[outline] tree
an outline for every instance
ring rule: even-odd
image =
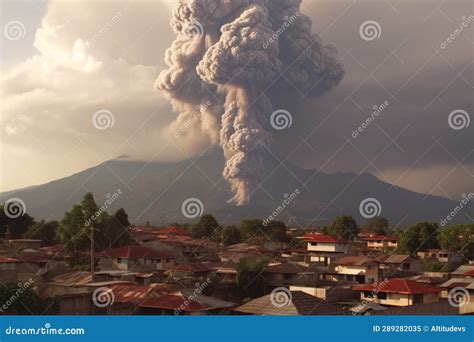
[[[209,238],[213,236],[219,236],[219,231],[220,227],[218,222],[213,216],[209,214],[204,214],[200,219],[198,223],[193,227],[192,232],[192,236],[195,238]]]
[[[28,229],[31,226],[35,223],[34,219],[25,212],[24,213],[24,208],[17,207],[12,207],[16,204],[13,201],[6,209],[4,205],[0,205],[0,237],[4,237],[7,230],[10,232],[12,238],[20,238]],[[22,215],[18,215],[18,217],[15,217],[17,213],[13,211],[18,209],[23,210]],[[16,214],[14,215],[7,216],[6,212],[11,212]]]
[[[0,303],[5,304],[0,308],[2,314],[19,315],[37,315],[54,314],[58,311],[58,306],[55,300],[41,298],[30,286],[32,285],[28,282],[23,283],[4,283],[0,285]]]
[[[253,219],[249,220],[242,220],[239,227],[242,237],[244,241],[248,240],[253,237],[257,236],[261,236],[265,230],[265,226],[263,225],[263,221],[260,219]]]
[[[240,232],[236,226],[230,225],[232,226],[227,226],[223,229],[222,234],[222,240],[225,246],[226,245],[230,245],[240,243],[242,242],[242,238]]]
[[[268,229],[268,235],[272,241],[281,242],[283,242],[288,241],[287,230],[285,223],[278,221],[272,221],[268,223],[269,224],[265,227],[267,231]]]
[[[128,215],[123,208],[119,208],[113,215],[117,221],[123,228],[127,228],[131,226],[130,222],[129,221]]]
[[[32,225],[24,235],[25,238],[32,239],[40,239],[44,244],[48,246],[57,243],[56,236],[57,231],[59,227],[59,221],[50,221],[46,222],[45,220],[41,220],[41,221]]]
[[[459,252],[463,255],[470,260],[474,259],[474,224],[465,224],[461,225],[456,225],[445,227],[441,229],[438,236],[438,240],[440,245],[443,249],[455,250]]]
[[[345,215],[346,216],[337,216],[331,224],[329,225],[328,230],[329,234],[334,235],[342,239],[350,239],[352,240],[356,238],[358,233],[359,233],[359,229],[357,224],[353,217]]]
[[[398,248],[400,252],[412,254],[419,250],[424,250],[434,248],[439,248],[439,244],[437,239],[438,231],[437,233],[438,227],[436,223],[426,222],[420,222],[410,227],[401,234],[400,242]]]
[[[237,270],[237,285],[241,291],[246,297],[250,297],[254,298],[262,296],[264,294],[265,284],[265,280],[262,273],[268,264],[268,259],[264,258],[244,258],[239,261],[236,268]]]
[[[64,245],[65,251],[74,252],[73,266],[77,264],[77,252],[88,249],[89,236],[88,236],[90,228],[85,226],[85,220],[81,205],[74,205],[69,211],[65,213],[64,218],[60,222],[57,232],[57,240]]]
[[[389,227],[389,221],[385,218],[378,216],[368,220],[365,225],[364,228],[371,232],[372,232],[378,235],[386,235]]]

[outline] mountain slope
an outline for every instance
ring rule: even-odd
[[[148,221],[155,224],[192,221],[184,216],[181,211],[181,205],[187,198],[199,198],[203,204],[205,212],[211,213],[226,224],[238,222],[241,218],[266,217],[278,208],[292,193],[299,192],[291,203],[277,215],[276,219],[288,222],[291,218],[301,224],[321,224],[329,222],[335,215],[346,214],[353,215],[360,224],[365,220],[359,212],[359,203],[366,198],[375,198],[381,203],[381,215],[388,218],[394,224],[403,225],[421,220],[429,220],[438,221],[447,215],[458,203],[444,198],[416,193],[381,181],[370,174],[339,173],[331,174],[302,169],[288,163],[282,163],[271,157],[266,157],[265,164],[267,172],[266,179],[255,191],[248,206],[236,207],[226,203],[232,197],[228,184],[222,177],[223,159],[220,153],[214,152],[176,163],[144,162],[119,159],[109,161],[67,177],[39,186],[27,188],[0,194],[1,202],[13,197],[21,198],[26,204],[28,213],[35,218],[58,219],[74,204],[80,201],[85,192],[92,191],[99,205],[120,189],[121,195],[106,209],[110,213],[120,207],[124,207],[133,222],[140,223]],[[464,215],[458,214],[454,220],[464,221]],[[472,206],[468,210],[472,215]]]

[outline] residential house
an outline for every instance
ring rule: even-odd
[[[334,264],[335,264],[335,272],[337,280],[351,281],[361,283],[373,283],[378,281],[380,277],[379,274],[379,263],[375,260],[371,258],[364,256],[348,256],[336,260]]]
[[[317,281],[317,274],[314,267],[310,267],[290,262],[271,264],[267,266],[263,272],[267,284],[271,287],[288,287],[291,285],[315,285]]]
[[[262,247],[255,245],[251,245],[244,243],[240,243],[228,246],[222,251],[218,254],[221,261],[226,261],[239,262],[241,259],[249,257],[257,258],[260,257],[271,257],[275,254],[272,250]]]
[[[250,301],[233,310],[241,314],[254,315],[342,315],[347,314],[345,310],[333,303],[331,303],[301,291],[281,291],[281,293],[272,293]]]
[[[360,285],[354,287],[355,290],[360,291],[360,298],[362,302],[374,302],[374,303],[386,306],[405,306],[438,302],[441,290],[440,289],[427,284],[420,283],[412,280],[397,278],[393,278],[376,283]]]
[[[395,236],[374,235],[370,235],[370,236],[361,237],[360,239],[365,242],[366,242],[368,248],[377,250],[381,250],[394,249],[398,247],[399,238]]]
[[[166,294],[157,297],[153,296],[149,296],[139,304],[140,309],[140,314],[145,315],[225,315],[229,313],[229,310],[237,306],[234,303],[211,297],[205,296],[199,293],[195,290],[183,290]]]
[[[96,255],[100,260],[100,270],[120,269],[121,270],[135,271],[144,270],[164,270],[172,268],[174,265],[175,256],[167,252],[160,251],[139,245],[130,245],[104,251],[96,254]]]
[[[445,249],[430,249],[426,250],[420,251],[417,252],[417,256],[421,259],[426,259],[435,260],[444,263],[448,263],[454,260],[459,254],[458,252],[452,251]]]
[[[375,260],[379,262],[379,267],[381,272],[381,276],[384,278],[400,277],[403,276],[404,277],[412,275],[419,274],[423,272],[423,265],[421,261],[410,256],[411,255],[391,254],[384,254],[376,257],[375,256]]]
[[[345,255],[348,253],[348,241],[329,235],[322,234],[316,233],[308,233],[298,238],[306,243],[306,250],[309,256],[308,261],[313,263],[313,262],[323,266],[329,266],[335,259]]]

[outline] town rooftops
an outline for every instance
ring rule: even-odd
[[[21,262],[20,260],[12,258],[4,257],[0,257],[0,263],[4,264],[7,263],[17,263]]]
[[[160,235],[172,235],[189,236],[188,232],[182,228],[178,227],[167,227],[169,228],[165,228],[154,230],[153,233]]]
[[[121,258],[126,259],[152,259],[171,258],[175,257],[170,253],[160,251],[146,247],[138,245],[130,245],[104,251],[96,254],[97,257]]]
[[[430,285],[417,282],[412,280],[397,278],[391,278],[393,279],[386,280],[382,282],[370,284],[366,284],[354,287],[355,290],[362,291],[372,291],[377,290],[378,292],[391,293],[408,294],[412,295],[416,294],[435,293],[440,292],[441,289],[434,287]]]
[[[300,238],[305,241],[310,242],[331,243],[337,243],[341,244],[343,243],[347,243],[347,241],[343,239],[341,239],[335,236],[323,234],[315,233],[308,233],[298,238]]]
[[[411,259],[410,255],[397,254],[393,254],[389,255],[390,254],[383,254],[385,255],[380,255],[376,257],[377,261],[383,264],[400,264],[404,262],[408,261]]]
[[[118,284],[110,287],[114,296],[114,301],[118,303],[131,303],[135,304],[143,302],[147,297],[151,296],[155,297],[177,291],[176,285],[168,284],[153,284],[149,286],[133,284]]]
[[[280,294],[269,294],[253,300],[233,310],[240,312],[255,315],[339,315],[346,314],[347,312],[334,304],[330,303],[301,291],[290,291]],[[279,298],[276,296],[281,296],[282,303],[277,306],[273,304]]]
[[[212,271],[212,269],[207,265],[203,263],[182,263],[177,265],[175,265],[172,269],[168,270],[172,272],[195,273],[208,273]]]
[[[285,262],[287,263],[281,263],[267,266],[264,271],[264,272],[273,273],[296,274],[304,273],[309,271],[309,267],[290,262]]]
[[[371,258],[364,256],[346,256],[348,257],[343,257],[339,259],[337,259],[334,263],[337,265],[360,266],[375,264],[379,264],[377,263],[379,262]]]
[[[459,287],[465,288],[470,290],[474,290],[474,278],[452,278],[447,281],[439,285],[440,287],[445,288],[450,288],[448,289]]]
[[[461,265],[461,266],[456,269],[456,270],[452,272],[452,275],[463,276],[474,277],[474,265]]]
[[[371,236],[369,236],[361,237],[361,240],[368,241],[398,241],[399,239],[398,237],[394,236],[375,235]]]
[[[158,297],[148,296],[140,305],[140,307],[149,308],[169,310],[177,310],[183,312],[194,312],[205,311],[235,307],[236,305],[230,302],[211,297],[209,297],[194,293],[193,291],[183,291],[176,292],[162,295]]]

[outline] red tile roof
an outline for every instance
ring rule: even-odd
[[[372,236],[362,237],[361,240],[368,241],[399,241],[399,238],[395,236],[391,236],[375,235],[376,236]]]
[[[164,228],[152,231],[155,233],[159,235],[174,235],[189,236],[188,232],[182,228],[178,227],[170,227],[168,228]]]
[[[365,284],[360,286],[356,286],[354,290],[365,291],[372,291],[376,289],[380,292],[394,293],[405,294],[415,294],[436,293],[441,291],[441,289],[431,286],[427,284],[420,283],[412,280],[395,278],[378,283],[370,284]]]
[[[129,259],[152,259],[171,258],[175,258],[172,254],[165,252],[160,251],[142,246],[138,245],[132,245],[104,251],[95,255],[98,257],[107,257]]]
[[[317,233],[307,233],[300,238],[304,240],[304,241],[315,242],[337,243],[346,243],[346,241],[337,237],[330,235],[321,234]]]
[[[20,262],[20,260],[11,258],[4,257],[0,257],[0,263],[16,263]]]

